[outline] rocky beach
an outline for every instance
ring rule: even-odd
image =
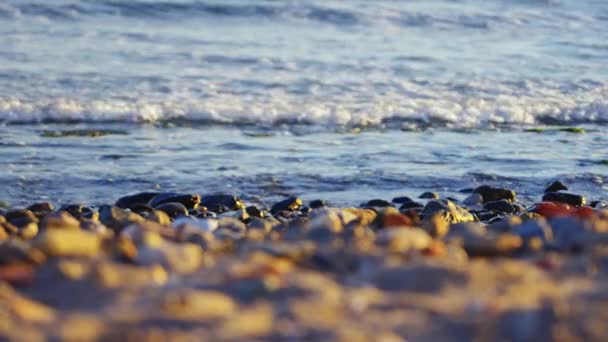
[[[534,204],[519,203],[515,190],[485,185],[462,190],[462,199],[442,198],[435,192],[384,199],[377,198],[349,207],[333,207],[322,199],[306,202],[291,196],[268,206],[254,205],[229,194],[141,192],[127,195],[103,205],[67,204],[57,208],[47,201],[0,209],[0,312],[3,318],[0,333],[4,340],[132,341],[203,340],[450,341],[586,341],[607,339],[608,331],[604,322],[608,300],[605,268],[608,264],[608,204],[571,193],[566,184],[556,181],[549,184]]]
[[[305,0],[0,0],[0,341],[521,341],[608,341],[608,284],[608,1],[548,0]]]

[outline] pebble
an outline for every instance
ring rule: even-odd
[[[495,211],[501,213],[513,214],[519,211],[519,208],[518,208],[509,201],[507,200],[501,200],[497,201],[487,202],[483,205],[483,209]]]
[[[186,290],[172,291],[167,293],[163,299],[161,310],[173,319],[193,321],[197,322],[221,318],[228,318],[234,315],[238,309],[238,305],[232,298],[221,292],[208,290],[204,290],[184,289]]]
[[[448,200],[430,200],[424,208],[421,214],[424,218],[430,217],[438,213],[442,214],[445,221],[451,223],[465,222],[474,221],[475,217],[469,212],[465,209],[458,206],[452,202]]]
[[[131,209],[138,205],[147,205],[150,200],[162,193],[156,192],[142,192],[139,193],[122,197],[115,202],[115,206],[124,209]]]
[[[200,201],[200,205],[205,206],[210,211],[218,213],[226,211],[231,211],[241,209],[245,207],[239,198],[232,195],[224,194],[217,194],[213,195],[203,196]]]
[[[201,200],[201,196],[197,194],[166,193],[164,194],[160,194],[151,199],[147,204],[152,207],[157,208],[161,205],[171,203],[178,203],[184,206],[188,210],[197,208]]]
[[[301,207],[303,202],[300,198],[296,197],[290,197],[286,199],[281,201],[274,204],[271,209],[270,212],[274,215],[282,211],[297,211]]]
[[[181,216],[188,216],[188,210],[186,206],[185,207],[182,203],[174,202],[166,202],[168,203],[163,203],[155,207],[154,209],[166,213],[171,219],[175,219]]]
[[[40,230],[54,229],[75,230],[80,230],[80,222],[67,212],[63,211],[57,211],[46,215],[44,217],[40,223]]]
[[[328,205],[327,201],[319,199],[315,200],[310,201],[309,206],[310,208],[314,209],[318,208],[327,207]]]
[[[46,213],[51,212],[55,210],[55,208],[53,204],[49,202],[39,202],[31,205],[26,208],[27,209],[35,213]]]
[[[440,198],[439,194],[438,194],[434,192],[425,192],[418,196],[418,198],[423,199],[438,199]]]
[[[509,189],[501,188],[497,188],[486,185],[483,185],[476,188],[473,192],[481,195],[483,199],[483,203],[491,202],[501,200],[506,200],[510,202],[515,201],[516,197],[516,193]]]
[[[562,191],[562,190],[566,191],[568,190],[567,186],[562,183],[559,181],[554,181],[549,184],[549,186],[548,184],[544,190],[544,193],[555,192]]]
[[[48,229],[41,232],[34,241],[34,246],[49,256],[81,256],[92,257],[98,255],[101,249],[101,240],[98,235],[90,232],[79,230],[53,229]]]
[[[143,222],[145,219],[139,215],[130,211],[117,207],[106,205],[102,205],[99,209],[99,221],[109,228],[118,233],[123,229],[132,223]]]
[[[580,195],[564,192],[548,192],[543,195],[542,200],[548,202],[558,202],[567,204],[573,206],[580,206],[585,205],[586,201],[584,197]]]
[[[391,203],[385,200],[381,199],[373,199],[361,206],[364,207],[387,207],[391,206]]]

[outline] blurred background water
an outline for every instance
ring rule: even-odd
[[[530,200],[536,199],[545,182],[559,177],[593,198],[606,198],[608,97],[608,1],[543,0],[318,1],[188,0],[163,1],[75,0],[5,0],[0,3],[0,149],[0,199],[19,204],[44,197],[57,202],[83,201],[97,204],[114,199],[127,192],[156,189],[203,192],[230,191],[256,201],[291,194],[327,198],[339,204],[356,204],[368,198],[419,193],[423,190],[434,190],[459,197],[458,189],[488,182],[512,187]],[[109,130],[111,134],[100,137],[63,136],[52,133],[84,129]],[[526,128],[582,126],[586,135],[551,129],[538,133]]]

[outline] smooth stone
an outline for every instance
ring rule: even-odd
[[[53,204],[49,202],[38,202],[40,203],[35,203],[27,207],[27,209],[33,212],[49,212],[54,211],[55,208]]]
[[[171,223],[171,218],[168,214],[163,211],[159,210],[152,210],[151,214],[146,217],[146,219],[150,221],[155,222],[161,225],[170,225]]]
[[[418,196],[418,198],[423,199],[438,199],[440,198],[439,194],[438,194],[434,192],[425,192]]]
[[[520,216],[510,215],[502,218],[487,225],[488,230],[498,233],[510,232],[514,227],[519,225],[523,223],[523,219]]]
[[[391,206],[391,203],[385,200],[381,199],[372,199],[363,205],[362,207],[387,207]]]
[[[160,194],[149,201],[148,205],[155,208],[163,204],[172,203],[179,203],[188,209],[194,209],[198,206],[201,201],[200,195],[196,194],[172,193],[166,193],[164,194]]]
[[[31,222],[27,224],[19,227],[19,231],[18,233],[21,238],[25,240],[29,240],[34,238],[38,233],[39,232],[39,228],[38,224],[34,222]]]
[[[232,195],[224,194],[217,194],[211,195],[203,196],[200,201],[200,205],[207,207],[209,211],[218,213],[226,211],[231,211],[241,209],[245,207],[239,198]],[[226,208],[225,211],[221,209]]]
[[[82,220],[84,221],[80,221],[80,228],[83,230],[92,232],[102,236],[111,236],[113,233],[104,225],[98,221],[88,220]]]
[[[132,209],[136,205],[143,204],[147,205],[150,200],[162,193],[156,192],[142,192],[139,193],[122,197],[116,201],[115,206],[124,209]]]
[[[510,214],[518,212],[518,208],[513,205],[507,200],[498,200],[500,201],[487,202],[483,205],[483,209],[490,210],[502,213],[506,213]]]
[[[403,211],[413,209],[420,208],[424,208],[424,205],[421,204],[417,202],[411,201],[412,202],[407,202],[402,204],[399,208],[399,211]]]
[[[69,205],[65,205],[60,207],[59,211],[64,211],[68,213],[77,219],[81,220],[82,219],[89,219],[98,220],[98,213],[90,207],[80,204],[71,204]]]
[[[80,222],[67,212],[63,211],[58,211],[46,214],[40,223],[40,230],[56,229],[79,230],[80,228]]]
[[[310,201],[309,206],[310,208],[314,209],[323,207],[327,207],[328,205],[327,201],[319,199],[315,200]]]
[[[601,201],[592,201],[590,204],[591,207],[594,208],[599,209],[603,209],[608,208],[608,203]]]
[[[13,209],[8,211],[4,215],[6,221],[14,225],[19,226],[19,222],[25,224],[32,222],[38,222],[38,219],[35,214],[31,211],[27,209]]]
[[[339,211],[335,210],[317,210],[311,217],[309,224],[309,230],[321,229],[325,229],[329,230],[332,234],[342,232],[344,225],[343,219]]]
[[[144,217],[146,217],[150,215],[154,212],[155,209],[147,204],[134,204],[129,208],[131,211],[136,213]]]
[[[118,233],[127,226],[134,223],[146,221],[143,217],[138,214],[132,212],[118,207],[107,205],[102,205],[99,209],[99,218],[100,222],[109,228]]]
[[[546,202],[558,202],[567,204],[573,206],[582,206],[587,202],[583,196],[575,194],[563,192],[550,192],[543,195],[542,200]]]
[[[458,206],[452,202],[448,200],[430,200],[424,208],[421,214],[425,218],[430,217],[437,213],[441,213],[446,221],[446,222],[453,223],[474,221],[475,217],[465,209]]]
[[[159,205],[155,207],[155,210],[161,211],[166,213],[171,219],[176,219],[177,217],[184,216],[188,216],[188,208],[181,203],[175,202],[167,202],[169,203],[164,203]]]
[[[264,218],[266,215],[266,213],[255,206],[250,206],[245,209],[248,215],[253,218]]]
[[[544,190],[544,193],[555,192],[564,190],[565,191],[566,191],[568,190],[567,186],[562,183],[559,181],[554,181],[548,185]]]
[[[491,202],[501,200],[507,200],[511,202],[515,201],[516,196],[515,192],[509,189],[501,188],[495,188],[487,185],[483,185],[476,188],[473,192],[481,195],[483,199],[483,203]]]
[[[90,257],[95,256],[101,251],[101,238],[96,234],[81,230],[52,229],[48,229],[41,232],[34,241],[34,246],[42,251],[46,254],[52,256],[86,256]]]
[[[485,225],[477,222],[469,222],[451,225],[449,233],[446,237],[446,241],[453,243],[459,243],[469,256],[480,256],[487,257],[503,255],[508,255],[520,249],[522,245],[522,238],[516,235],[509,233],[496,234],[488,231]]]
[[[297,211],[301,207],[303,202],[300,198],[296,197],[290,197],[286,199],[276,203],[273,205],[270,211],[273,215],[282,211]]]
[[[327,243],[333,241],[335,234],[330,228],[326,227],[319,227],[321,228],[312,229],[307,231],[305,235],[305,239],[311,241],[322,244],[323,243]]]
[[[399,196],[401,197],[396,197],[392,199],[392,201],[393,203],[402,204],[413,202],[413,201],[410,197],[404,196]]]
[[[387,249],[392,252],[407,252],[411,250],[422,250],[426,248],[431,244],[432,240],[431,236],[424,230],[417,228],[406,228],[402,227],[400,228],[392,228],[379,231],[376,235],[376,245]]]

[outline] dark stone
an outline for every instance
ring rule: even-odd
[[[478,219],[479,220],[483,222],[488,222],[494,219],[495,218],[499,217],[499,215],[492,211],[482,211],[484,212],[479,212],[475,213],[475,214]]]
[[[563,190],[565,190],[567,191],[568,189],[564,184],[559,181],[554,181],[551,183],[545,188],[544,193],[555,192]]]
[[[34,220],[37,222],[37,218],[32,211],[31,211],[27,209],[14,209],[7,211],[4,215],[7,221],[12,223],[17,220],[25,219],[29,219]]]
[[[155,197],[162,193],[156,192],[142,192],[136,194],[125,196],[116,201],[115,206],[124,209],[130,209],[134,206],[140,204],[146,204]]]
[[[55,208],[53,204],[49,202],[39,202],[41,203],[36,203],[31,205],[27,207],[27,209],[33,212],[49,212],[54,211]]]
[[[226,194],[217,194],[211,195],[203,196],[200,201],[200,205],[207,207],[210,211],[218,213],[237,210],[244,208],[243,204],[239,198],[235,196]]]
[[[399,209],[400,211],[412,209],[417,208],[422,208],[425,206],[417,202],[412,201],[410,202],[403,203]]]
[[[501,200],[507,200],[511,202],[515,201],[516,193],[510,189],[500,188],[496,188],[486,185],[481,185],[472,192],[480,194],[483,198],[483,203],[491,202]]]
[[[502,213],[513,213],[517,212],[517,208],[511,204],[508,200],[498,200],[500,201],[496,201],[488,202],[482,207],[487,210],[490,210]]]
[[[154,208],[146,204],[135,204],[130,208],[131,210],[132,211],[139,214],[143,216],[146,216],[150,214],[154,211]]]
[[[90,219],[95,211],[91,208],[87,206],[80,204],[67,204],[69,205],[64,205],[59,208],[59,211],[64,211],[68,213],[77,219],[81,219],[83,218]]]
[[[102,205],[99,209],[99,221],[106,226],[114,231],[114,232],[119,233],[127,226],[133,223],[140,222],[144,221],[143,217],[136,213],[131,212],[131,211],[114,206],[106,205]]]
[[[394,203],[401,204],[413,202],[413,201],[410,197],[404,196],[399,196],[401,197],[396,197],[392,199],[393,204]]]
[[[201,201],[200,195],[196,194],[174,193],[168,193],[164,194],[161,194],[157,196],[150,200],[148,204],[152,207],[156,208],[158,206],[162,204],[169,203],[180,203],[188,209],[193,209],[197,207]]]
[[[601,201],[592,201],[590,204],[590,206],[594,208],[598,208],[600,209],[608,207],[608,203]]]
[[[472,188],[466,188],[458,190],[459,193],[471,193],[475,190]]]
[[[373,199],[369,201],[363,206],[374,207],[387,207],[391,206],[391,203],[385,200],[381,199]]]
[[[249,216],[257,218],[264,218],[265,216],[264,212],[255,206],[250,206],[246,208],[246,211]]]
[[[439,194],[438,194],[434,192],[424,192],[417,198],[426,199],[438,199],[440,198]]]
[[[182,203],[174,202],[168,202],[170,203],[165,203],[158,205],[160,206],[155,207],[155,210],[159,210],[164,212],[172,219],[176,219],[177,217],[184,216],[188,216],[188,210]]]
[[[550,192],[545,194],[542,198],[543,201],[550,202],[558,202],[568,204],[574,206],[580,206],[585,204],[587,202],[583,196],[575,194],[563,192]]]
[[[309,207],[313,209],[324,207],[326,207],[328,203],[324,200],[318,199],[316,200],[314,200],[309,203]]]
[[[282,201],[276,203],[272,206],[271,211],[273,215],[277,214],[282,211],[295,211],[299,210],[302,205],[302,201],[300,198],[296,197],[290,197]]]

